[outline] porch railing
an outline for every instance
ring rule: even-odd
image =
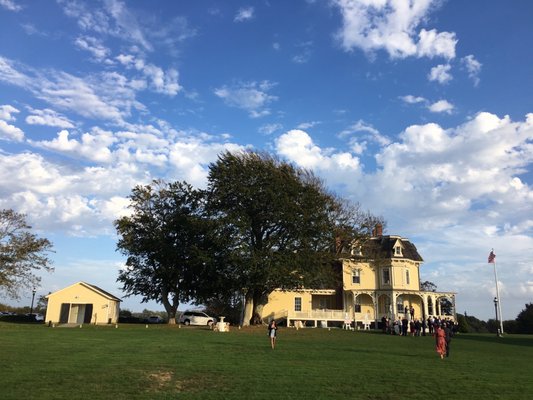
[[[311,320],[336,320],[341,321],[345,319],[346,312],[342,310],[330,310],[327,309],[323,310],[299,311],[292,311],[288,313],[288,318],[292,320],[304,319]]]

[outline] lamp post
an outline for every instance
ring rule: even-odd
[[[493,303],[494,302],[495,311],[497,326],[497,335],[499,338],[500,334],[499,322],[498,313],[498,297],[494,297]]]
[[[33,288],[32,293],[32,298],[30,310],[30,319],[33,315],[33,308],[34,300],[36,292],[36,290],[37,289]]]

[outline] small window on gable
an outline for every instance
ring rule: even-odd
[[[356,256],[360,256],[362,255],[361,246],[355,245],[354,245],[351,250],[351,255]]]
[[[353,270],[352,275],[352,283],[355,284],[360,284],[360,278],[361,270],[359,269],[355,269],[357,270]]]
[[[402,249],[400,245],[396,245],[394,248],[394,255],[397,256],[402,256]]]

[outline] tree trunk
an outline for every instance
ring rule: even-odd
[[[169,297],[169,293],[167,290],[163,289],[162,302],[168,317],[168,324],[172,325],[177,323],[176,322],[176,315],[179,303],[176,301],[177,297],[175,294],[172,294],[173,301],[171,303],[168,298]]]
[[[248,291],[245,296],[245,306],[243,319],[242,324],[244,326],[249,326],[252,319],[253,313],[254,304],[253,301],[253,293],[252,291]]]
[[[253,316],[255,320],[254,323],[260,324],[264,322],[270,322],[268,321],[263,321],[262,314],[263,309],[266,304],[268,300],[268,296],[261,292],[257,293],[257,291],[254,295],[253,300]]]

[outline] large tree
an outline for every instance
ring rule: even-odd
[[[34,288],[38,286],[41,278],[35,274],[36,271],[43,270],[49,272],[53,271],[48,255],[52,250],[52,243],[47,239],[38,237],[30,231],[31,227],[26,223],[24,215],[17,213],[12,210],[0,210],[0,290],[8,296],[12,298],[18,298],[21,290]]]
[[[186,182],[165,183],[161,181],[155,181],[150,185],[135,187],[130,195],[132,214],[115,221],[115,226],[119,236],[117,247],[127,257],[126,266],[119,274],[118,281],[123,284],[123,289],[128,295],[141,295],[143,302],[154,300],[163,304],[167,313],[170,325],[175,323],[176,312],[180,303],[204,296],[203,291],[207,290],[207,286],[203,285],[215,254],[208,250],[212,245],[209,232],[215,231],[210,227],[209,221],[204,218],[204,197],[202,192],[194,189]]]
[[[331,267],[336,255],[334,249],[336,238],[341,236],[343,241],[365,230],[361,215],[350,215],[357,207],[346,208],[346,204],[327,191],[321,181],[310,172],[278,160],[266,154],[250,152],[226,153],[221,154],[215,163],[211,164],[208,179],[208,210],[218,222],[218,235],[232,240],[228,247],[233,258],[225,267],[231,269],[232,289],[243,291],[245,298],[244,324],[248,325],[254,316],[260,315],[269,293],[276,288],[287,289],[332,287],[336,277]]]

